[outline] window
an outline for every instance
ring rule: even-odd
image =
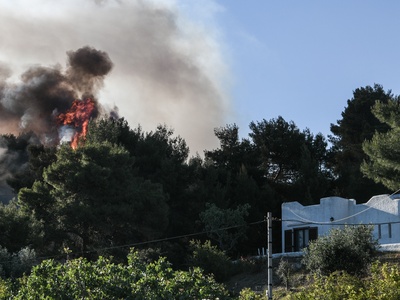
[[[285,233],[284,240],[285,246],[284,251],[287,252],[294,252],[303,251],[301,250],[309,245],[309,241],[314,240],[317,238],[318,234],[318,228],[316,227],[309,227],[305,228],[296,228],[292,230],[286,230]]]
[[[291,230],[285,230],[284,243],[284,252],[292,252],[294,251],[292,243],[293,237],[293,235],[292,237],[293,231]]]
[[[377,224],[377,226],[375,226],[375,233],[378,237],[378,239],[391,239],[392,237],[392,228],[391,223],[386,223],[388,224]]]
[[[309,232],[308,228],[303,228],[301,229],[295,229],[294,232],[294,251],[302,251],[300,250],[308,246],[309,236]]]

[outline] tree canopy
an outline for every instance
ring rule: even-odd
[[[361,169],[364,175],[378,183],[381,183],[392,191],[397,191],[400,187],[400,118],[400,103],[398,99],[393,99],[386,103],[377,102],[373,108],[374,115],[382,122],[391,128],[386,132],[376,132],[373,136],[371,140],[366,140],[363,144],[363,149],[368,157],[364,161],[361,167]]]
[[[329,139],[332,144],[330,152],[330,166],[336,177],[335,185],[336,191],[336,195],[346,197],[367,201],[373,195],[386,193],[387,189],[369,179],[364,177],[360,170],[361,163],[367,158],[362,148],[363,141],[371,139],[375,132],[384,132],[388,131],[389,127],[372,113],[372,108],[377,101],[387,103],[393,96],[390,90],[386,92],[381,85],[375,84],[373,87],[369,86],[357,88],[353,93],[353,98],[347,101],[347,106],[342,113],[342,119],[338,120],[336,124],[331,124],[331,131],[333,134]]]
[[[206,210],[200,214],[200,219],[204,224],[206,230],[210,238],[214,239],[222,250],[227,251],[232,250],[238,241],[245,238],[246,226],[246,219],[250,205],[246,203],[235,208],[222,209],[213,204],[208,204]]]
[[[78,249],[84,252],[99,247],[110,246],[116,243],[121,245],[156,238],[166,226],[168,221],[168,208],[164,194],[160,185],[152,183],[134,175],[133,165],[134,161],[125,148],[106,142],[101,143],[87,143],[74,150],[65,144],[57,151],[57,160],[44,170],[42,180],[36,181],[31,188],[22,188],[19,193],[19,201],[26,210],[33,211],[38,219],[43,221],[54,231],[48,233],[53,239],[56,234],[62,243],[73,249]]]

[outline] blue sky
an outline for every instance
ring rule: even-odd
[[[336,123],[355,89],[377,83],[399,95],[400,45],[398,39],[400,24],[400,2],[392,0],[382,2],[366,0],[334,1],[255,0],[251,1],[234,0],[73,0],[0,0],[0,78],[12,86],[21,85],[20,75],[28,68],[38,65],[66,68],[66,52],[88,46],[107,52],[114,63],[114,68],[104,81],[104,85],[97,96],[100,103],[106,107],[118,106],[121,115],[135,128],[139,123],[146,131],[154,130],[161,122],[171,127],[188,142],[192,154],[218,148],[218,142],[212,130],[232,122],[238,124],[242,137],[247,137],[249,123],[280,117],[293,122],[302,130],[308,127],[312,133],[330,134],[330,123]],[[28,118],[31,110],[27,108],[22,118]],[[11,69],[11,78],[4,69]],[[7,132],[8,128],[0,128],[1,133]]]
[[[300,129],[309,128],[314,133],[330,134],[330,123],[336,123],[356,88],[377,83],[381,84],[385,90],[391,89],[394,94],[399,94],[400,46],[398,40],[400,31],[400,1],[254,1],[250,6],[248,1],[231,1],[217,0],[222,7],[217,17],[230,55],[230,67],[235,81],[231,93],[237,113],[235,122],[245,131],[249,122],[275,118],[280,115],[288,121],[293,120]]]

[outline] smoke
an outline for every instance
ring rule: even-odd
[[[112,68],[111,60],[106,53],[90,47],[84,47],[74,51],[68,51],[68,64],[64,70],[60,65],[50,67],[32,66],[21,75],[19,83],[7,83],[10,73],[8,68],[0,68],[0,126],[2,133],[7,135],[0,136],[0,201],[4,202],[11,197],[12,192],[6,183],[7,179],[21,172],[26,166],[28,162],[27,148],[29,144],[39,144],[38,138],[43,145],[55,145],[60,142],[71,141],[74,137],[77,129],[60,125],[60,116],[69,110],[78,97],[90,97],[94,106],[89,115],[96,118],[99,111],[106,111],[94,100],[99,88],[103,85],[103,78]],[[14,133],[17,137],[8,134]]]
[[[22,132],[33,131],[43,143],[54,144],[64,139],[70,139],[73,133],[69,127],[57,128],[55,117],[69,109],[74,100],[89,97],[96,99],[96,112],[107,112],[115,117],[119,115],[125,118],[132,128],[140,124],[145,131],[154,130],[158,124],[166,124],[187,141],[192,154],[218,146],[213,129],[224,125],[230,112],[226,93],[227,71],[217,30],[212,21],[219,8],[212,0],[191,2],[192,8],[182,5],[183,1],[165,0],[61,0],[57,1],[43,0],[0,0],[0,35],[2,39],[0,46],[0,134],[12,133],[17,135]],[[21,163],[21,156],[5,147],[0,147],[0,190],[8,173],[18,172],[17,165]]]
[[[218,142],[213,133],[213,128],[225,125],[230,110],[226,95],[227,69],[223,59],[222,46],[218,34],[218,29],[212,21],[219,8],[210,0],[191,2],[190,7],[184,5],[184,1],[152,0],[110,1],[102,0],[62,0],[58,1],[40,0],[0,0],[0,34],[2,38],[0,45],[0,62],[7,63],[13,74],[8,80],[13,83],[22,80],[23,85],[45,84],[42,78],[32,77],[40,64],[42,73],[49,77],[54,76],[52,88],[63,89],[64,93],[59,103],[66,104],[75,96],[81,97],[84,93],[98,93],[98,100],[105,107],[118,107],[121,114],[133,128],[139,124],[146,130],[153,130],[159,124],[167,124],[186,140],[193,153],[216,147]],[[68,51],[81,48],[84,44],[105,52],[98,53],[101,58],[107,53],[114,63],[112,72],[105,77],[111,66],[108,59],[94,70],[90,67],[98,59],[94,56],[88,61],[86,54],[92,50],[73,55],[69,52],[67,63],[65,53]],[[32,123],[32,119],[38,120],[39,112],[31,106],[29,111],[23,104],[38,102],[36,95],[23,103],[19,99],[18,116],[24,111],[24,124]],[[8,133],[10,127],[16,128],[20,125],[11,113],[11,122],[2,122],[0,129]],[[52,66],[57,63],[69,65],[66,72]],[[27,66],[33,68],[30,74],[20,76]],[[36,125],[44,128],[48,123]],[[26,89],[25,95],[32,92]]]
[[[36,137],[33,133],[26,133],[24,134],[20,134],[17,138],[13,135],[4,135],[0,136],[0,202],[6,203],[14,196],[14,192],[9,185],[8,187],[7,181],[11,176],[19,173],[23,171],[27,167],[29,159],[27,149],[28,145],[36,144],[40,143],[39,142]]]
[[[102,86],[104,76],[111,70],[112,66],[111,60],[106,53],[89,47],[84,47],[74,51],[68,51],[68,67],[65,72],[60,66],[49,67],[37,66],[31,67],[22,74],[20,82],[11,84],[0,80],[1,91],[0,98],[0,126],[2,133],[17,133],[30,131],[36,134],[44,144],[57,144],[59,140],[59,129],[55,118],[60,114],[66,112],[71,106],[74,100],[80,97],[93,97],[97,94],[98,88]],[[96,112],[101,109],[98,103]]]
[[[113,65],[107,53],[89,47],[85,47],[74,51],[67,51],[68,57],[69,68],[67,71],[68,80],[74,88],[82,93],[93,95],[103,86],[103,79],[112,69]]]

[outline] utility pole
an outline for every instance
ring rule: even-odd
[[[267,233],[268,253],[268,285],[267,296],[269,300],[272,300],[272,276],[273,272],[272,265],[272,214],[271,212],[267,212]]]

